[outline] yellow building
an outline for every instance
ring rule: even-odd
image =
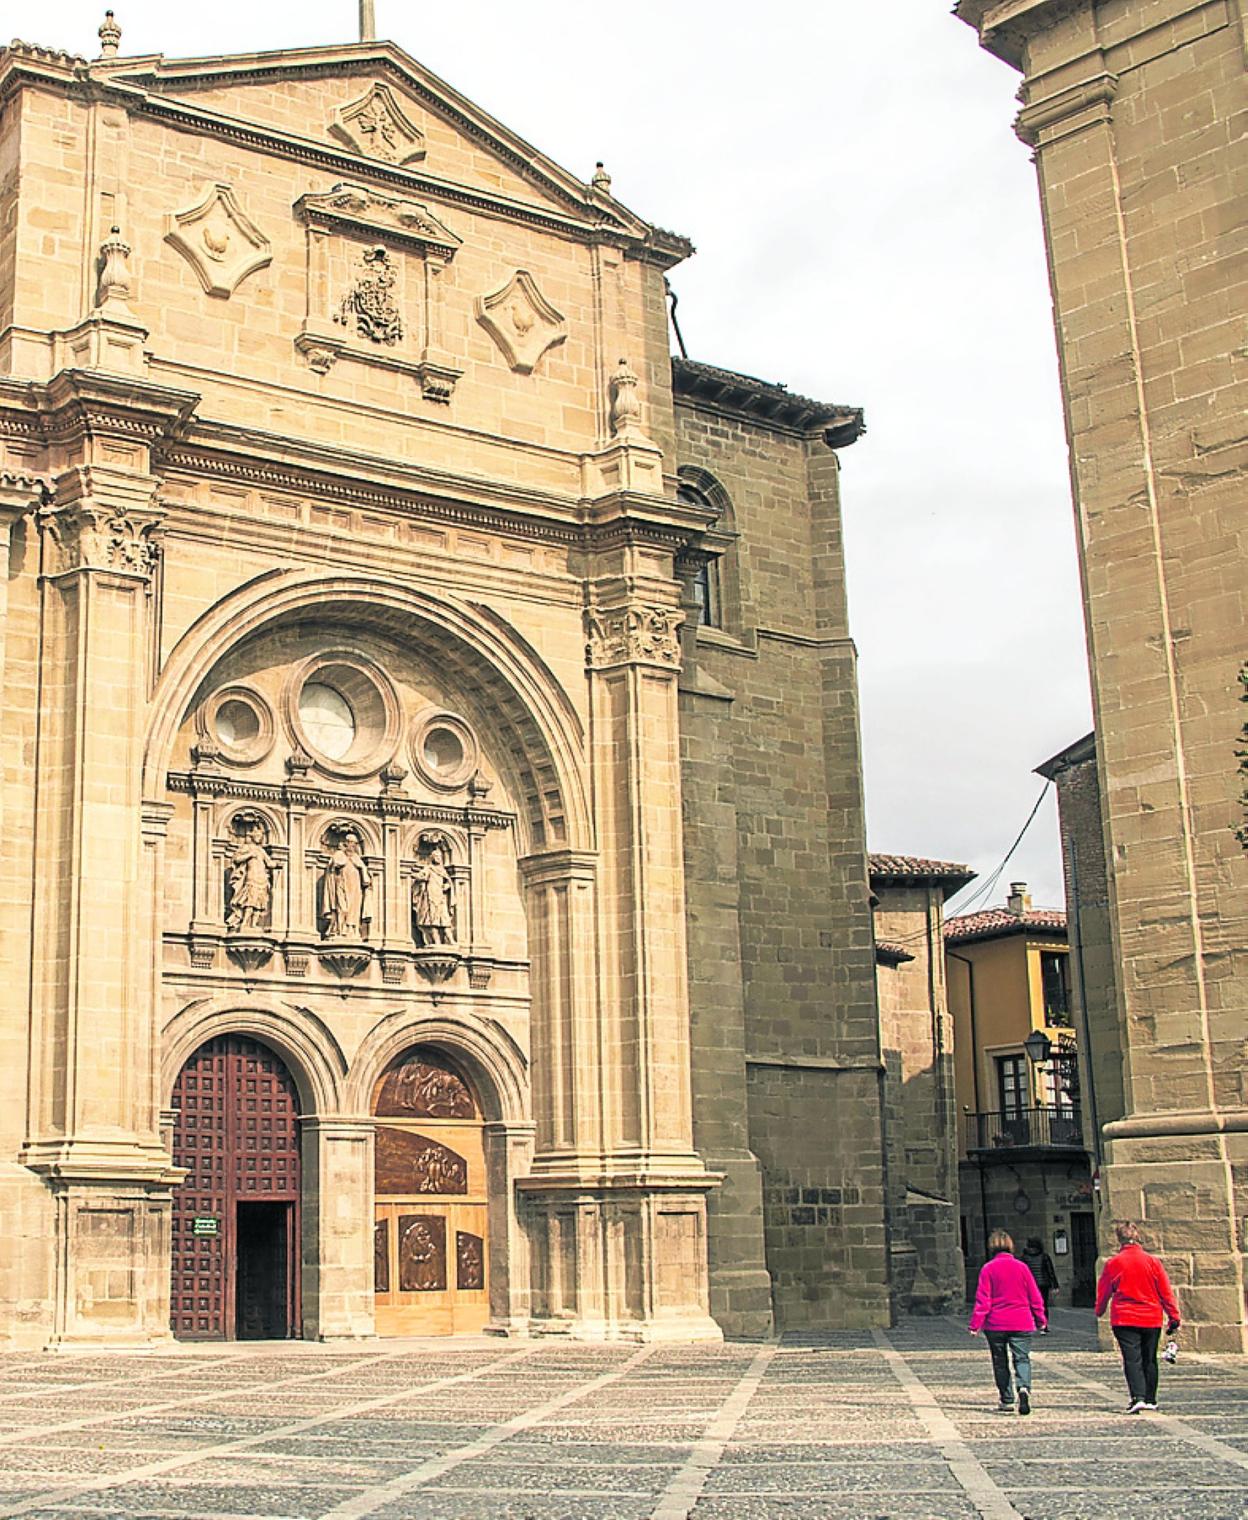
[[[962,1121],[959,1139],[959,1181],[962,1204],[962,1243],[970,1275],[984,1262],[986,1235],[996,1227],[1008,1229],[1020,1250],[1029,1239],[1038,1239],[1055,1264],[1059,1283],[1056,1302],[1090,1302],[1097,1253],[1092,1184],[1084,1141],[1065,916],[1061,910],[1033,908],[1024,883],[1014,883],[1005,906],[949,918],[945,926],[946,980],[954,1030],[955,1088]]]

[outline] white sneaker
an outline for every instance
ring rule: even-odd
[[[1129,1415],[1133,1415],[1148,1409],[1150,1406],[1143,1400],[1134,1400],[1128,1407],[1125,1412]]]

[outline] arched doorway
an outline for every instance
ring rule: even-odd
[[[443,1052],[429,1047],[413,1047],[394,1061],[378,1081],[371,1100],[375,1124],[375,1247],[374,1270],[376,1326],[378,1335],[445,1335],[480,1331],[488,1319],[487,1200],[482,1108],[470,1082]]]
[[[254,1039],[234,1034],[216,1037],[200,1047],[183,1065],[174,1088],[174,1164],[188,1169],[188,1177],[174,1193],[170,1326],[179,1339],[283,1339],[299,1334],[300,1145],[298,1093],[289,1071],[276,1053]]]

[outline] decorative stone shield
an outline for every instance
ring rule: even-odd
[[[270,242],[241,210],[230,184],[222,182],[213,182],[206,185],[199,199],[192,205],[167,215],[165,239],[185,257],[208,295],[227,299],[249,275],[268,265],[272,258]]]
[[[494,340],[511,368],[522,375],[531,373],[547,350],[566,341],[567,323],[563,315],[542,296],[532,276],[526,270],[517,270],[503,286],[476,301],[477,319]]]
[[[365,95],[336,110],[329,130],[331,135],[366,157],[398,165],[407,164],[425,157],[424,134],[406,115],[392,91],[385,84],[374,83]]]

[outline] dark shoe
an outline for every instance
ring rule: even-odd
[[[1014,1412],[1014,1405],[1012,1402],[1000,1401],[994,1413],[1006,1415],[1012,1415]]]
[[[1020,1388],[1018,1397],[1019,1411],[1020,1416],[1026,1416],[1030,1414],[1031,1410],[1031,1399],[1030,1390],[1024,1388]]]

